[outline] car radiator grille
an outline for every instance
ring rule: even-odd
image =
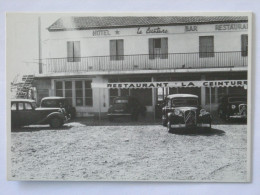
[[[191,110],[187,110],[189,111],[185,111],[184,118],[185,124],[188,125],[195,125],[196,123],[196,112]]]
[[[247,115],[247,105],[245,104],[240,104],[239,107],[239,114],[242,115]]]

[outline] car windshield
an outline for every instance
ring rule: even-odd
[[[172,106],[198,106],[198,99],[196,98],[176,98],[172,99]]]
[[[228,99],[229,103],[243,102],[245,102],[248,100],[244,97],[231,97]]]
[[[128,100],[124,99],[116,99],[114,103],[117,104],[127,104],[128,102]]]
[[[43,107],[60,107],[60,103],[62,103],[58,100],[44,100],[41,105]]]

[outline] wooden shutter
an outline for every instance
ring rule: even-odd
[[[119,40],[115,41],[117,42],[117,54],[118,58],[116,59],[120,60],[123,60],[124,58],[124,44],[123,40]]]
[[[80,62],[81,58],[80,59],[81,55],[80,46],[80,41],[75,41],[73,47],[73,52],[74,62]]]
[[[200,36],[199,39],[199,47],[200,57],[214,57],[214,36]]]
[[[72,41],[68,41],[67,44],[67,61],[69,62],[73,62],[73,42]]]
[[[149,59],[154,59],[154,42],[152,38],[149,38]]]
[[[116,49],[116,40],[110,40],[110,60],[116,60],[116,54],[117,56]]]
[[[161,58],[163,59],[167,59],[168,57],[168,38],[162,38],[161,41],[161,49],[162,53]]]
[[[243,56],[247,56],[248,54],[248,35],[247,34],[243,34],[242,36],[241,34],[241,53],[242,51],[241,55]]]

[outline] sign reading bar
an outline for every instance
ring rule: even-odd
[[[247,86],[247,80],[216,80],[212,81],[193,81],[173,82],[143,82],[115,83],[92,83],[92,88],[149,88],[174,87],[235,87],[240,86],[242,87]]]

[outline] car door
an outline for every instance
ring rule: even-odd
[[[26,118],[24,114],[24,103],[22,102],[17,102],[17,112],[16,110],[17,116],[17,122],[19,125],[20,126],[26,125],[27,123]]]
[[[38,113],[35,111],[30,102],[25,102],[24,104],[24,108],[23,112],[24,116],[23,115],[25,122],[26,120],[26,125],[35,124],[39,121],[38,117]]]
[[[11,122],[12,126],[16,126],[19,125],[19,115],[17,111],[17,103],[16,102],[12,102],[11,105]]]

